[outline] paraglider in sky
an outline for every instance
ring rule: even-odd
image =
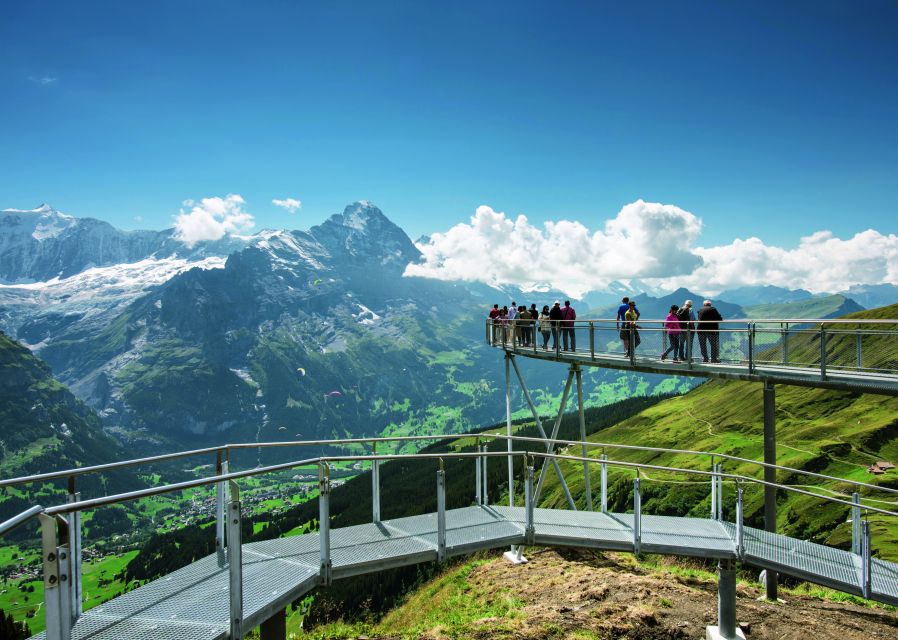
[[[319,285],[322,281],[321,279],[317,279],[313,281],[313,286],[315,286]]]
[[[295,437],[301,437],[302,435],[301,433],[297,433],[296,432]]]
[[[304,368],[300,367],[298,369],[297,367],[297,372],[301,374],[300,375],[304,377],[306,375],[306,371]]]
[[[329,397],[340,397],[343,395],[342,392],[334,390],[335,391],[331,391],[326,394],[325,395]]]
[[[277,429],[280,431],[285,431],[286,429],[286,427],[282,426]]]

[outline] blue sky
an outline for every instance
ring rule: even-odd
[[[894,234],[898,216],[898,3],[885,1],[758,3],[585,3],[286,2],[8,3],[0,5],[0,207],[31,208],[45,201],[73,215],[99,217],[125,228],[170,226],[183,200],[240,193],[257,227],[306,228],[356,199],[370,199],[414,237],[468,220],[478,205],[527,216],[532,223],[569,218],[595,229],[637,198],[680,206],[704,220],[698,244],[710,246],[757,234],[767,243],[794,247],[800,237],[825,228],[844,238],[869,227]],[[273,198],[298,197],[304,206],[292,216],[271,204]]]

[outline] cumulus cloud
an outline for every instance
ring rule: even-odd
[[[57,82],[58,79],[56,77],[46,76],[38,77],[32,76],[28,78],[31,82],[45,86],[51,85]]]
[[[294,213],[301,208],[302,204],[300,200],[292,198],[287,198],[283,199],[273,199],[272,204],[286,210],[290,213]]]
[[[239,194],[230,194],[223,198],[219,197],[202,198],[198,203],[188,199],[182,204],[190,210],[182,208],[175,221],[175,237],[189,247],[194,246],[197,242],[221,239],[226,234],[246,230],[254,225],[254,217],[245,210],[245,201]]]
[[[844,290],[852,284],[898,283],[898,236],[881,234],[871,228],[845,241],[824,230],[802,239],[794,250],[766,245],[759,238],[737,239],[727,245],[712,247],[695,246],[703,224],[695,215],[676,206],[638,200],[623,207],[601,230],[592,231],[576,221],[546,222],[541,228],[531,224],[524,215],[512,218],[487,206],[479,206],[469,223],[461,223],[418,244],[423,256],[421,263],[409,264],[404,275],[453,280],[479,281],[494,285],[515,285],[527,290],[553,288],[577,297],[589,291],[604,289],[611,281],[639,279],[667,291],[682,285],[703,293],[715,294],[724,289],[746,285],[769,284],[818,292]]]
[[[523,214],[513,220],[487,206],[478,207],[469,224],[461,223],[442,233],[434,233],[428,242],[417,245],[423,255],[422,263],[408,265],[405,274],[449,280],[478,280],[494,285],[513,284],[529,290],[551,286],[577,297],[590,290],[601,289],[614,280],[634,278],[654,278],[689,274],[702,264],[702,257],[689,248],[701,232],[701,222],[695,215],[676,206],[638,200],[623,207],[615,218],[606,222],[603,230],[592,232],[580,222],[564,220],[545,223],[542,228],[532,225]]]

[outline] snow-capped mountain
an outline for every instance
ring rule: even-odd
[[[188,248],[174,237],[172,229],[160,231],[122,231],[103,221],[91,218],[74,218],[45,204],[33,210],[8,209],[0,210],[0,284],[18,284],[68,278],[90,268],[137,262],[150,258],[179,258],[198,261],[211,256],[224,257],[246,245],[246,239],[230,235],[221,241],[200,243],[192,248]]]

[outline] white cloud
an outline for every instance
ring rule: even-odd
[[[44,76],[40,77],[30,76],[28,78],[31,82],[45,86],[51,85],[57,82],[58,79],[56,77]]]
[[[271,203],[286,210],[290,213],[294,213],[301,208],[302,204],[300,200],[292,198],[288,198],[284,199],[273,199]]]
[[[203,198],[197,203],[191,200],[185,200],[183,205],[190,207],[189,212],[182,208],[175,222],[175,237],[190,247],[201,241],[218,240],[226,234],[249,229],[254,225],[254,217],[244,209],[245,201],[239,194],[230,194],[223,198],[219,197]]]
[[[637,201],[623,207],[616,217],[605,224],[604,230],[592,232],[580,222],[564,220],[545,223],[542,229],[533,225],[522,215],[513,220],[487,206],[479,206],[469,224],[458,224],[446,232],[433,234],[429,242],[418,246],[424,257],[421,263],[408,265],[405,275],[429,277],[448,280],[479,280],[493,285],[512,284],[528,289],[550,286],[577,296],[594,289],[601,289],[613,280],[633,278],[658,278],[673,274],[687,275],[701,264],[702,258],[689,248],[701,231],[701,221],[691,213],[675,206]]]
[[[898,283],[898,236],[882,234],[871,229],[843,241],[824,230],[802,239],[794,250],[765,245],[759,238],[737,239],[728,245],[713,247],[695,246],[703,224],[694,214],[674,206],[639,201],[626,205],[598,231],[592,232],[579,222],[564,220],[546,223],[540,228],[530,224],[524,215],[513,220],[487,206],[478,207],[469,224],[458,224],[444,233],[434,233],[428,242],[418,245],[424,257],[421,263],[408,265],[405,275],[452,280],[479,281],[494,285],[511,284],[526,290],[551,287],[575,296],[606,287],[611,281],[640,279],[667,291],[683,285],[702,293],[715,294],[724,289],[745,285],[769,284],[818,292],[845,290],[852,284]]]

